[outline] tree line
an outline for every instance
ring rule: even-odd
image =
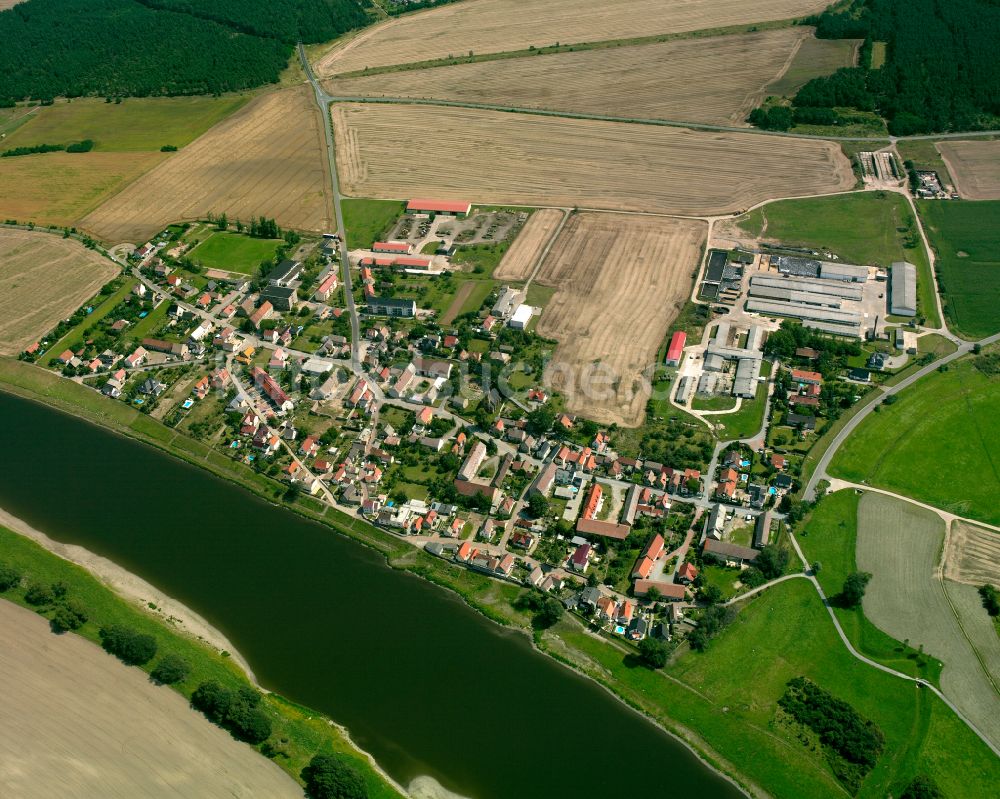
[[[86,4],[70,0],[27,0],[0,14],[0,102],[31,99],[46,101],[58,96],[147,96],[213,94],[246,89],[277,82],[288,61],[294,41],[323,41],[366,23],[367,16],[359,0],[141,0],[92,0]]]
[[[991,0],[856,0],[848,5],[832,8],[807,21],[817,26],[817,37],[831,39],[864,38],[860,66],[840,69],[831,76],[813,79],[803,86],[794,99],[794,115],[806,108],[819,109],[850,108],[876,111],[887,120],[891,134],[905,135],[956,130],[970,130],[994,128],[1000,115],[1000,59],[996,59],[996,42],[1000,40],[1000,5]],[[871,69],[871,43],[886,42],[886,61],[880,69]]]

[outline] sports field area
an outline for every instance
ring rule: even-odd
[[[738,225],[750,235],[765,241],[828,250],[840,256],[844,261],[857,264],[888,266],[894,261],[907,260],[918,267],[918,300],[920,313],[926,318],[928,327],[939,326],[930,267],[924,254],[912,213],[905,198],[895,193],[877,192],[853,192],[836,196],[772,202],[736,220]]]
[[[533,46],[627,38],[793,18],[823,10],[826,0],[686,0],[677,3],[660,0],[619,0],[611,5],[603,0],[472,0],[386,21],[367,30],[325,55],[316,66],[316,75],[327,76],[376,66],[407,63],[467,54],[527,49]]]
[[[467,63],[424,70],[405,71],[326,81],[327,91],[336,96],[376,96],[439,99],[598,114],[630,118],[652,118],[739,126],[765,96],[764,86],[783,73],[809,30],[798,27],[711,38],[669,41],[635,46],[548,54],[537,57]]]
[[[187,253],[187,257],[208,267],[250,275],[255,273],[261,262],[272,259],[277,249],[283,242],[279,239],[260,239],[230,231],[219,231],[212,234]]]
[[[89,139],[94,142],[94,150],[123,152],[158,151],[165,145],[183,147],[246,103],[247,96],[232,95],[223,97],[128,98],[119,103],[108,103],[98,98],[78,98],[39,108],[31,115],[30,120],[3,141],[2,149],[43,144],[64,144]]]
[[[918,208],[937,256],[936,264],[945,312],[953,332],[971,339],[986,337],[1000,331],[1000,222],[1000,201],[918,201]]]
[[[1000,140],[973,140],[971,141],[942,141],[937,146],[956,183],[956,187],[963,198],[971,200],[1000,200]]]
[[[0,354],[14,355],[46,333],[60,320],[69,316],[85,301],[92,296],[119,271],[114,263],[76,241],[47,233],[12,229],[0,229]]]
[[[260,95],[80,221],[82,226],[107,242],[144,241],[171,221],[203,218],[212,212],[248,222],[251,216],[273,216],[281,227],[321,232],[332,229],[332,212],[321,122],[310,91],[304,85]]]
[[[951,605],[939,572],[939,564],[945,537],[945,524],[938,514],[893,497],[870,492],[861,497],[858,509],[857,562],[859,569],[872,574],[863,602],[865,615],[877,626],[898,640],[903,640],[945,663],[941,675],[941,690],[996,745],[1000,746],[1000,695],[995,684],[1000,678],[1000,671],[992,674],[983,666],[983,658],[963,632],[964,619]],[[988,645],[991,658],[1000,650],[1000,639],[994,634]],[[981,607],[971,616],[989,617]]]
[[[560,341],[548,368],[545,380],[563,395],[567,409],[605,424],[636,426],[643,420],[649,387],[639,377],[656,363],[656,353],[672,320],[676,317],[691,291],[693,273],[697,268],[707,232],[704,222],[628,215],[575,213],[564,226],[534,281],[557,290],[536,327],[540,335]]]
[[[354,196],[392,198],[426,195],[501,204],[575,207],[685,214],[715,214],[736,211],[769,198],[846,190],[855,184],[852,170],[840,148],[829,142],[800,139],[782,139],[742,133],[712,133],[653,126],[426,106],[335,104],[333,114],[340,177],[343,191]],[[433,130],[433,146],[421,147],[419,157],[403,143],[416,140],[414,131]]]
[[[945,372],[935,371],[898,396],[898,401],[867,417],[836,453],[830,467],[830,475],[859,483],[867,483],[905,495],[964,517],[1000,524],[1000,468],[996,457],[1000,447],[1000,416],[995,412],[1000,405],[1000,378],[985,376],[967,358],[951,364]]]

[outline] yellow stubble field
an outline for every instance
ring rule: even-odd
[[[472,0],[392,19],[364,32],[326,54],[316,65],[317,75],[326,76],[372,67],[481,53],[500,52],[552,45],[626,38],[689,31],[798,17],[821,11],[829,4],[822,0],[639,0],[500,0]]]
[[[587,50],[505,60],[476,62],[424,70],[395,72],[325,81],[326,88],[333,96],[375,96],[434,99],[597,114],[629,118],[651,118],[725,125],[743,125],[749,112],[763,100],[765,86],[780,78],[811,29],[798,27],[719,37],[687,39],[627,47]]]
[[[447,199],[468,199],[482,203],[591,208],[701,216],[736,212],[768,199],[845,191],[855,185],[851,165],[840,148],[831,142],[728,132],[707,132],[657,126],[428,106],[358,104],[337,104],[333,109],[340,180],[346,195],[376,198],[431,196]]]
[[[562,393],[568,410],[604,424],[641,425],[649,393],[648,370],[655,364],[657,351],[669,327],[689,295],[707,233],[707,225],[700,221],[647,216],[581,212],[572,214],[535,277],[536,282],[557,289],[537,325],[538,332],[559,342],[546,373],[546,384]]]
[[[81,221],[82,226],[107,242],[144,241],[170,221],[199,218],[212,212],[247,221],[251,216],[273,217],[283,227],[317,231],[332,229],[332,210],[321,122],[308,87],[303,86],[262,94],[105,203]]]

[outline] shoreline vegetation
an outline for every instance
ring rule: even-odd
[[[83,626],[73,632],[108,650],[104,639],[107,626],[119,626],[154,638],[157,654],[142,665],[144,671],[156,673],[156,664],[171,655],[181,658],[190,671],[171,687],[189,701],[199,683],[214,682],[236,692],[248,683],[262,693],[260,707],[270,720],[273,733],[259,746],[251,747],[277,765],[301,786],[301,770],[316,753],[336,755],[360,772],[372,798],[407,796],[406,790],[381,769],[372,756],[354,744],[347,729],[328,718],[259,686],[247,663],[225,638],[200,616],[121,567],[80,547],[61,544],[0,508],[0,563],[22,575],[21,585],[0,592],[0,597],[49,619],[55,606],[48,604],[40,606],[26,597],[32,585],[49,583],[61,585],[68,600],[76,602],[86,611]]]

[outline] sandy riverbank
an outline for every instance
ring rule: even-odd
[[[164,623],[203,641],[219,651],[226,651],[240,666],[256,684],[253,673],[248,664],[221,632],[212,627],[205,619],[179,602],[167,596],[147,582],[107,559],[99,556],[79,546],[64,544],[57,541],[0,508],[0,524],[34,541],[52,553],[85,569],[118,594],[148,611],[156,613]],[[155,611],[148,607],[150,603],[155,604]]]

